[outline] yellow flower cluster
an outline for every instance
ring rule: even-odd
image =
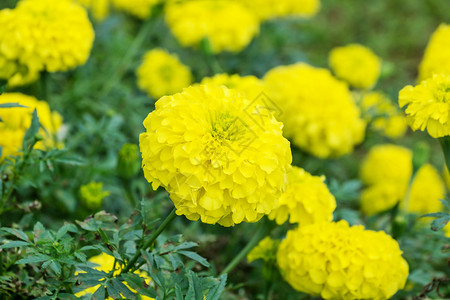
[[[282,124],[276,121],[271,112],[258,109],[246,98],[235,90],[210,84],[190,87],[180,93],[159,99],[156,103],[156,109],[143,121],[146,131],[140,135],[140,148],[142,153],[144,174],[155,190],[160,186],[165,187],[175,205],[178,215],[184,215],[191,220],[201,219],[205,223],[218,223],[224,226],[231,226],[243,221],[255,222],[274,208],[287,183],[286,174],[292,160],[289,143],[282,135]]]
[[[361,194],[361,208],[364,213],[368,215],[372,215],[391,208],[395,206],[398,202],[402,200],[406,193],[412,172],[412,153],[409,149],[399,146],[388,144],[374,146],[362,163],[360,173],[360,178],[366,187]]]
[[[411,86],[404,87],[399,93],[399,103],[400,107],[406,106],[405,110],[407,122],[414,131],[418,129],[422,131],[426,128],[428,132],[432,137],[437,138],[450,135],[450,123],[449,119],[450,103],[450,74],[446,75],[435,75],[431,78],[425,80],[415,87]]]
[[[278,240],[274,240],[267,236],[262,240],[248,253],[247,257],[247,261],[250,263],[256,260],[261,259],[265,261],[265,262],[272,261],[276,261],[276,255],[280,241]]]
[[[146,52],[142,63],[137,70],[137,79],[139,88],[146,91],[151,96],[155,98],[159,98],[166,95],[170,95],[179,92],[184,88],[190,85],[193,79],[193,77],[189,68],[180,62],[177,56],[169,53],[163,49],[157,48]]]
[[[212,77],[206,77],[202,79],[201,84],[208,84],[223,85],[230,89],[234,89],[241,93],[250,100],[255,100],[264,90],[264,85],[263,81],[252,75],[248,76],[241,76],[237,74],[231,75],[224,73],[222,74],[217,74]]]
[[[362,141],[364,137],[365,123],[360,117],[360,111],[354,102],[346,84],[334,78],[328,70],[310,66],[304,63],[298,63],[293,65],[276,67],[268,72],[264,78],[271,96],[281,109],[282,113],[281,118],[285,126],[284,133],[295,145],[316,156],[323,158],[340,156],[351,152],[354,146]]]
[[[172,32],[179,42],[184,46],[196,47],[200,45],[201,41],[206,38],[210,40],[212,51],[216,53],[224,51],[239,52],[249,44],[253,38],[259,31],[259,23],[257,17],[250,11],[238,2],[223,0],[194,0],[190,1],[168,3],[166,9],[165,19]]]
[[[446,74],[450,75],[450,25],[445,24],[441,24],[436,30],[431,37],[426,49],[423,59],[419,67],[419,81],[421,81],[431,77],[435,74]]]
[[[109,191],[103,191],[103,184],[100,182],[90,182],[89,184],[81,186],[80,191],[81,200],[83,205],[87,208],[93,210],[99,209],[102,205],[103,199],[109,195]]]
[[[407,129],[407,124],[402,112],[392,102],[386,95],[381,92],[369,92],[364,94],[361,103],[361,107],[366,120],[371,126],[375,130],[392,139],[397,139],[403,137]]]
[[[102,253],[99,255],[91,257],[88,261],[99,266],[93,268],[96,270],[101,271],[108,273],[113,270],[115,258],[112,256],[105,253]],[[75,294],[75,296],[80,297],[90,294],[94,294],[100,286],[100,284],[96,285],[81,291]],[[146,284],[150,283],[151,279],[145,272],[135,271],[136,275],[137,274],[145,280]],[[115,276],[119,275],[122,268],[120,264],[116,264],[116,266],[113,275]],[[153,298],[142,295],[139,295],[139,299],[144,300],[154,300]],[[129,287],[129,286],[125,281],[124,283],[134,294],[136,291]],[[114,298],[108,297],[107,300],[111,300]],[[84,271],[79,272],[83,273]]]
[[[90,10],[95,20],[102,21],[107,17],[109,13],[110,5],[111,0],[75,0],[79,3]]]
[[[305,226],[295,230],[288,231],[286,239],[281,241],[277,255],[277,261],[283,276],[289,284],[297,290],[326,299],[388,299],[405,286],[409,268],[407,262],[401,257],[402,253],[397,242],[393,238],[381,231],[364,230],[364,226],[354,226],[350,227],[346,221],[340,221],[336,223],[321,223]]]
[[[70,0],[21,0],[14,10],[5,9],[0,11],[0,60],[0,78],[9,79],[9,84],[14,85],[25,84],[37,79],[40,71],[46,70],[50,72],[65,71],[85,63],[89,56],[94,37],[94,31],[84,8]]]
[[[31,124],[32,116],[32,112],[36,109],[41,127],[38,133],[43,139],[35,144],[35,149],[46,149],[58,146],[56,135],[62,124],[62,117],[56,112],[52,112],[46,101],[38,101],[36,98],[18,93],[5,93],[0,96],[0,104],[9,103],[18,103],[27,107],[0,108],[0,117],[2,121],[0,124],[0,145],[2,148],[2,153],[0,159],[10,155],[17,155],[22,148],[24,136]]]
[[[280,225],[289,220],[290,223],[297,223],[302,226],[314,223],[331,221],[333,217],[333,212],[336,207],[336,202],[334,197],[329,191],[324,181],[325,177],[314,176],[302,169],[294,166],[288,173],[288,185],[286,190],[281,197],[278,205],[269,215],[269,219],[274,220]]]
[[[346,46],[333,48],[330,53],[329,58],[329,62],[330,66],[337,77],[346,81],[353,87],[361,89],[370,89],[375,85],[379,77],[381,69],[381,59],[368,48],[362,45],[356,44],[351,44]]]
[[[421,214],[433,213],[442,211],[443,205],[439,200],[445,198],[445,184],[442,178],[436,169],[431,164],[425,164],[419,169],[414,177],[411,187],[409,198],[402,203],[402,209],[414,213]]]
[[[275,18],[287,16],[296,16],[305,18],[312,17],[317,14],[320,9],[320,0],[237,0],[247,7],[258,16],[258,18],[262,21]]]
[[[117,10],[123,11],[141,19],[146,19],[150,17],[152,12],[152,8],[157,4],[163,1],[161,0],[111,0]]]

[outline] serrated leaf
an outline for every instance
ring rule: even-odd
[[[185,249],[189,249],[195,247],[199,246],[198,245],[197,243],[193,242],[183,242],[183,243],[175,247],[173,251],[176,251]]]
[[[420,218],[427,217],[442,218],[440,217],[450,216],[450,214],[448,213],[442,212],[438,212],[436,213],[431,213],[420,216]]]
[[[100,286],[95,292],[92,296],[92,300],[105,300],[106,292],[104,285],[100,285]]]
[[[446,216],[441,217],[434,220],[431,224],[431,229],[434,231],[438,231],[444,228],[448,223],[450,219],[450,215],[446,215]]]
[[[80,252],[74,252],[74,256],[80,260],[80,261],[85,262],[87,258],[85,254]]]
[[[20,247],[30,245],[30,243],[29,242],[21,241],[14,241],[10,242],[1,246],[0,245],[0,249],[5,249],[9,248]]]
[[[31,125],[30,126],[27,130],[24,137],[23,142],[23,149],[28,149],[29,145],[33,145],[35,141],[35,137],[39,130],[40,126],[39,118],[37,114],[37,110],[35,109],[34,108],[32,115]]]
[[[221,295],[222,294],[226,284],[227,278],[227,274],[224,274],[216,278],[221,282],[210,290],[207,295],[206,298],[206,299],[211,300],[218,300]]]
[[[120,299],[121,297],[120,293],[113,285],[111,281],[108,281],[106,284],[106,289],[108,293],[108,295],[114,299]]]
[[[26,108],[28,107],[15,102],[10,102],[12,103],[2,103],[0,104],[0,108],[12,108],[19,107]],[[1,86],[0,88],[1,90]]]
[[[38,263],[50,260],[52,259],[50,256],[42,254],[35,254],[37,255],[32,255],[24,258],[17,261],[16,264],[23,264]]]
[[[131,292],[129,288],[117,278],[113,278],[112,280],[112,284],[115,289],[123,296],[126,298],[134,298],[137,296],[132,292]]]
[[[1,227],[0,230],[5,231],[13,235],[22,240],[30,242],[28,241],[30,241],[27,235],[22,231],[18,229],[9,228],[5,227]]]
[[[59,262],[53,260],[50,264],[51,265],[49,265],[52,270],[59,276],[60,276],[62,267],[61,266]]]
[[[181,287],[177,284],[176,283],[174,287],[176,300],[184,300],[182,293]]]
[[[181,254],[199,263],[206,267],[210,267],[210,265],[207,260],[196,253],[191,251],[188,251],[183,250],[176,252],[180,254]]]
[[[60,240],[66,233],[70,231],[70,232],[74,232],[76,233],[78,231],[75,225],[71,224],[65,224],[58,230],[56,236],[56,240]]]
[[[186,295],[186,299],[199,300],[203,300],[203,295],[201,282],[197,275],[194,272],[190,271],[188,273],[189,288],[188,291]]]
[[[145,288],[143,284],[144,279],[138,275],[136,274],[124,273],[120,275],[127,283],[130,287],[136,290],[140,294],[148,297],[155,298],[157,297],[156,293],[151,287]]]

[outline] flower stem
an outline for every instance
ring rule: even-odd
[[[443,152],[447,168],[450,170],[450,136],[446,136],[439,138],[439,139]]]
[[[207,63],[213,74],[223,73],[223,71],[212,51],[210,40],[208,38],[204,38],[201,42],[201,49],[205,57]]]
[[[176,209],[174,208],[171,212],[165,219],[158,228],[151,236],[142,246],[138,248],[135,254],[132,258],[127,264],[126,266],[121,273],[127,273],[134,265],[140,256],[141,254],[141,250],[145,250],[150,247],[157,238],[164,230],[173,220],[176,216]]]
[[[262,238],[268,234],[269,230],[269,226],[267,226],[266,222],[262,222],[262,223],[259,227],[257,232],[253,236],[251,240],[248,243],[238,254],[223,270],[220,274],[221,275],[228,273],[236,267],[244,258],[259,242]]]

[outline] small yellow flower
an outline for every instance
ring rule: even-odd
[[[361,208],[364,213],[368,215],[372,215],[391,208],[395,206],[405,195],[408,188],[409,181],[412,174],[412,153],[409,149],[399,146],[386,144],[374,146],[370,151],[362,163],[360,171],[360,177],[362,181],[366,186],[361,194]]]
[[[101,271],[108,273],[113,270],[115,258],[112,256],[105,253],[102,253],[99,255],[91,257],[88,261],[99,266],[93,268],[96,270]],[[80,297],[90,294],[94,294],[100,286],[100,284],[96,285],[76,293],[75,296]],[[133,272],[137,274],[145,280],[146,284],[150,283],[151,279],[145,272],[136,270],[138,271]],[[118,262],[116,264],[113,276],[119,275],[122,267]],[[143,295],[139,295],[139,299],[144,300],[154,300],[154,299]],[[134,293],[138,293],[128,285],[125,281],[124,284]],[[84,273],[84,271],[81,271],[74,274],[76,275],[80,273]],[[111,300],[114,298],[109,297],[106,299]]]
[[[96,210],[100,208],[101,208],[102,204],[104,198],[108,196],[111,193],[108,191],[103,191],[103,184],[100,182],[90,182],[89,184],[81,186],[80,190],[81,200],[83,205],[87,208],[92,210]]]
[[[288,231],[286,239],[282,240],[278,250],[277,259],[280,271],[286,281],[295,289],[325,299],[340,299],[344,300],[357,299],[388,299],[405,286],[409,268],[407,262],[401,257],[402,253],[397,242],[391,237],[382,231],[364,230],[363,226],[354,226],[350,227],[346,221],[340,221],[336,223],[316,223]]]
[[[297,223],[301,226],[319,222],[328,222],[332,220],[334,211],[336,207],[336,202],[334,197],[329,191],[324,181],[325,177],[313,176],[301,168],[293,167],[288,173],[288,185],[286,190],[281,197],[278,205],[269,215],[269,219],[274,220],[280,225],[289,220],[290,223]]]
[[[297,17],[308,18],[312,17],[316,15],[320,9],[320,0],[236,0],[241,3],[247,7],[256,14],[261,21],[280,17],[293,16]]]
[[[111,0],[117,10],[123,11],[132,15],[140,19],[146,19],[150,17],[152,12],[153,7],[159,3],[163,2],[163,0]]]
[[[424,79],[431,78],[435,74],[450,74],[450,25],[445,24],[441,24],[432,35],[427,46],[423,59],[419,67],[419,81],[426,80]]]
[[[364,94],[361,103],[361,107],[365,116],[365,118],[371,125],[373,129],[392,139],[397,139],[403,137],[407,129],[407,124],[402,112],[392,102],[386,95],[381,92],[370,92]]]
[[[286,174],[292,160],[289,143],[282,135],[282,124],[276,120],[271,112],[257,107],[253,102],[235,90],[211,84],[192,86],[177,94],[163,97],[156,102],[156,109],[148,115],[144,122],[146,131],[140,135],[140,148],[142,153],[144,174],[155,190],[161,185],[168,191],[179,215],[185,215],[188,219],[213,224],[218,223],[224,226],[230,226],[243,222],[255,222],[274,208],[287,183]]]
[[[43,101],[39,101],[33,97],[18,93],[5,93],[0,96],[0,103],[18,103],[27,107],[0,108],[0,118],[3,120],[0,123],[0,145],[2,148],[2,153],[0,160],[5,157],[11,155],[17,155],[22,148],[24,136],[31,124],[33,110],[36,109],[41,127],[38,133],[43,139],[36,143],[34,148],[44,150],[58,147],[60,144],[57,137],[58,132],[62,124],[62,117],[57,112],[51,111],[47,102]]]
[[[267,236],[259,242],[257,246],[256,246],[248,253],[247,257],[247,261],[250,263],[256,260],[261,259],[265,261],[266,262],[272,261],[276,261],[276,255],[280,241],[278,240],[274,240]]]
[[[268,72],[264,78],[270,96],[277,104],[281,110],[280,120],[284,123],[285,127],[283,130],[286,137],[290,138],[295,145],[308,152],[320,158],[337,157],[351,152],[355,146],[363,141],[365,130],[365,123],[360,117],[360,111],[354,102],[347,85],[333,77],[328,70],[310,66],[304,63],[298,63],[293,65],[276,67]]]
[[[346,46],[333,48],[330,53],[329,58],[329,63],[331,68],[338,78],[345,80],[353,87],[361,89],[370,89],[375,85],[379,77],[381,69],[381,59],[368,48],[362,45],[356,44],[351,44]]]
[[[145,53],[142,63],[137,70],[137,78],[139,88],[146,91],[151,96],[155,98],[159,98],[166,95],[170,95],[179,92],[184,88],[189,86],[193,80],[191,72],[189,68],[181,63],[176,55],[170,54],[166,51],[162,49],[156,48]]]
[[[79,3],[90,10],[95,20],[99,21],[103,21],[109,14],[111,2],[111,0],[75,0]]]
[[[253,38],[259,31],[259,24],[256,16],[244,6],[237,2],[222,0],[194,0],[190,1],[178,2],[175,1],[167,4],[166,11],[166,22],[174,35],[183,46],[192,47],[198,47],[204,38],[209,39],[213,52],[216,53],[224,51],[239,52],[249,44]]]
[[[424,132],[425,128],[432,137],[437,138],[450,135],[450,124],[449,120],[450,102],[450,74],[446,75],[435,75],[431,78],[425,80],[415,87],[411,86],[407,86],[402,89],[399,94],[399,103],[400,107],[405,107],[406,119],[412,130],[420,130]]]

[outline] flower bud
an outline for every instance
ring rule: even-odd
[[[140,168],[140,163],[137,145],[128,143],[125,143],[122,147],[118,155],[117,170],[120,177],[125,179],[129,179],[136,175]]]

